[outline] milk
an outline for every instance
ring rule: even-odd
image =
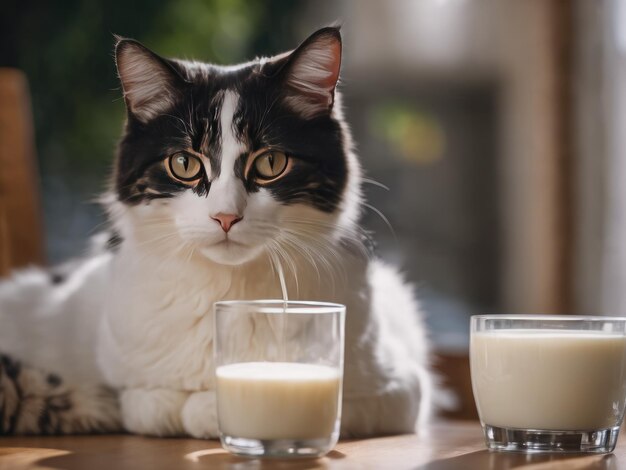
[[[224,434],[237,437],[262,440],[281,439],[315,439],[328,438],[333,434],[340,411],[341,389],[341,374],[337,368],[320,365],[278,362],[249,362],[221,366],[216,369],[218,402],[218,415],[220,431]]]
[[[472,333],[470,358],[473,388],[481,420],[488,425],[509,428],[556,430],[596,430],[618,426],[623,413],[626,393],[626,336],[599,332],[552,330],[493,330],[495,331]]]

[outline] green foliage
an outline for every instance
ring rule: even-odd
[[[185,58],[221,63],[229,63],[243,59],[248,51],[247,48],[259,26],[257,23],[260,18],[259,9],[261,3],[244,0],[216,0],[212,2],[192,1],[170,3],[165,7],[155,22],[155,26],[145,40],[167,56],[180,55],[183,50]]]

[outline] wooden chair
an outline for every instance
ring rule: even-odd
[[[43,264],[45,260],[43,240],[43,229],[40,204],[39,181],[35,155],[34,134],[27,80],[24,74],[18,70],[9,68],[0,68],[0,276],[6,275],[11,269],[37,264]]]

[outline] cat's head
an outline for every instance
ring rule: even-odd
[[[319,30],[291,52],[234,66],[221,66],[162,58],[136,41],[119,38],[116,47],[116,60],[127,109],[127,124],[119,148],[114,175],[115,211],[114,220],[123,236],[135,237],[160,249],[169,249],[173,246],[190,247],[214,262],[231,265],[243,264],[265,253],[278,252],[282,246],[297,249],[335,242],[352,230],[358,217],[360,194],[359,166],[350,150],[350,137],[343,121],[336,86],[339,76],[342,48],[339,29],[330,27]]]

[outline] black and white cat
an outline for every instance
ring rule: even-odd
[[[285,270],[290,298],[339,302],[347,305],[345,377],[342,428],[343,436],[411,432],[431,409],[432,379],[428,369],[428,347],[415,298],[395,269],[368,255],[358,223],[362,203],[360,166],[354,153],[336,89],[340,68],[342,45],[338,28],[320,29],[292,52],[228,67],[161,58],[134,40],[119,39],[116,48],[117,65],[129,114],[117,156],[113,182],[105,201],[114,235],[85,257],[50,272],[36,269],[18,272],[0,288],[0,433],[111,432],[123,427],[132,432],[161,436],[184,435],[206,438],[217,436],[212,354],[212,305],[216,300],[282,297],[275,269],[279,263]]]

